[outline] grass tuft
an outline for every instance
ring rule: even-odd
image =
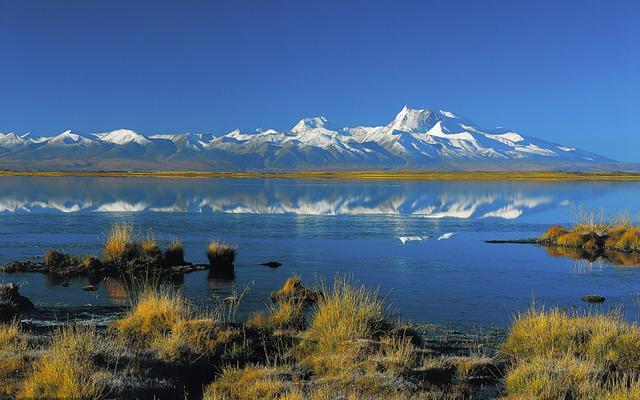
[[[235,260],[236,251],[234,247],[228,244],[216,241],[209,242],[207,249],[207,256],[209,263],[211,267],[220,268],[232,268]]]
[[[134,307],[121,319],[114,322],[112,326],[124,339],[132,343],[144,346],[149,346],[153,340],[160,336],[169,334],[176,323],[181,320],[187,319],[189,314],[189,306],[178,292],[167,289],[162,289],[158,290],[150,288],[144,288],[141,293]]]
[[[121,223],[112,225],[107,235],[107,238],[104,245],[103,256],[106,261],[116,263],[121,263],[138,255],[141,251],[138,244],[134,240],[133,229],[131,223]]]
[[[310,305],[317,301],[320,296],[320,293],[309,289],[304,286],[299,276],[293,276],[286,280],[282,288],[272,293],[271,297],[274,302],[283,303],[291,302],[300,303],[304,305]]]

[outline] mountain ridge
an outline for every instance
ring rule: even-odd
[[[304,118],[288,130],[280,131],[269,129],[248,133],[237,130],[219,136],[208,133],[158,133],[146,135],[127,129],[90,134],[78,133],[70,130],[50,136],[34,137],[28,134],[0,133],[0,169],[83,170],[160,170],[262,171],[399,169],[488,170],[606,170],[630,168],[631,164],[619,163],[604,156],[581,150],[570,145],[553,143],[501,127],[483,129],[468,119],[448,111],[405,107],[386,125],[337,128],[325,116]]]

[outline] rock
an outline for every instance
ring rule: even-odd
[[[586,295],[581,298],[582,301],[589,303],[601,303],[605,301],[605,297],[604,297],[600,295]]]
[[[21,314],[33,311],[35,307],[29,299],[19,294],[19,286],[13,283],[7,284],[0,284],[0,320],[7,321],[12,319]]]
[[[271,268],[277,268],[281,266],[283,264],[275,261],[270,261],[268,262],[262,263],[259,265],[267,266]]]
[[[92,285],[87,285],[82,288],[83,290],[88,292],[92,292],[97,290],[96,286]]]

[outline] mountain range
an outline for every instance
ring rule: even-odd
[[[405,106],[388,125],[337,128],[324,117],[304,118],[290,129],[281,132],[271,129],[248,133],[238,130],[222,135],[203,133],[154,134],[146,135],[127,129],[120,129],[108,132],[84,134],[69,130],[53,136],[35,137],[29,134],[0,133],[0,169],[27,170],[92,170],[113,171],[136,170],[142,171],[159,170],[256,171],[397,169],[496,170],[589,170],[624,169],[625,166],[605,157],[572,147],[534,138],[506,128],[483,129],[471,121],[448,111],[410,108]]]

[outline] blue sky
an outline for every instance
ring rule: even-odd
[[[620,160],[640,161],[640,131],[632,119],[640,109],[640,1],[382,1],[157,1],[20,1],[0,0],[0,130],[52,135],[67,129],[90,132],[126,127],[144,133],[198,131],[225,133],[233,129],[289,128],[302,117],[324,115],[337,126],[385,124],[405,105],[452,110],[488,128],[500,124],[530,135],[591,150]]]

